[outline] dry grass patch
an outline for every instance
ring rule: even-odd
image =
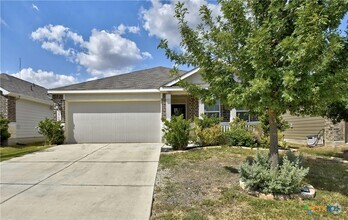
[[[189,151],[185,153],[171,154],[162,154],[160,160],[160,164],[157,176],[152,215],[151,219],[310,219],[315,218],[344,219],[344,216],[348,216],[348,187],[346,183],[348,182],[348,165],[329,160],[318,159],[314,157],[309,157],[305,156],[305,165],[310,167],[310,172],[305,181],[311,184],[318,189],[316,199],[300,201],[301,200],[277,201],[260,199],[250,196],[240,189],[238,169],[240,163],[248,157],[255,155],[256,151],[246,149],[222,147],[213,149]],[[316,213],[308,214],[304,208],[305,204],[312,205],[326,205],[338,203],[343,207],[343,212],[336,216],[331,213]]]

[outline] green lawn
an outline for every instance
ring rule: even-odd
[[[14,146],[0,147],[0,161],[3,161],[11,159],[11,158],[23,156],[23,155],[39,151],[49,148],[51,146],[45,146],[41,144],[43,143],[37,143],[39,144],[34,144],[26,146]]]
[[[256,154],[255,150],[236,148],[223,147],[219,148],[200,150],[192,150],[184,153],[166,154],[161,154],[160,163],[157,175],[154,200],[151,219],[345,219],[348,214],[348,165],[324,158],[318,158],[312,155],[304,154],[304,165],[310,167],[310,171],[305,180],[306,183],[310,183],[316,188],[317,194],[316,198],[309,200],[297,200],[279,201],[260,199],[249,195],[239,188],[239,181],[238,166],[243,160]],[[343,211],[337,215],[325,212],[315,212],[308,214],[304,207],[305,205],[314,206],[325,206],[338,203],[343,207]]]

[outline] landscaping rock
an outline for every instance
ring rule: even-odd
[[[258,196],[259,198],[268,199],[274,199],[274,196],[271,194],[267,194],[259,193]]]
[[[259,193],[261,192],[251,190],[247,188],[245,182],[243,182],[240,178],[239,182],[240,186],[243,190],[247,191],[248,194],[253,196],[265,199],[285,200],[294,199],[310,199],[315,197],[316,196],[316,192],[313,186],[309,184],[305,185],[301,190],[301,193],[297,194],[289,194],[291,195],[276,194],[278,195]]]
[[[343,152],[343,156],[344,160],[348,161],[348,150],[344,150]]]
[[[240,178],[239,183],[240,183],[240,187],[244,190],[246,190],[246,186],[245,182],[243,182]]]
[[[301,195],[300,193],[302,199],[310,199],[315,197],[316,196],[316,192],[313,186],[309,184],[307,185],[306,185],[302,188],[301,193]]]

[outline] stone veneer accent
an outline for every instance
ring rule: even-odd
[[[65,100],[63,99],[63,95],[59,94],[53,94],[52,96],[52,100],[54,103],[54,118],[56,121],[57,117],[57,111],[60,110],[61,112],[61,122],[65,122]]]
[[[348,132],[344,130],[346,129],[345,123],[343,120],[342,122],[335,124],[333,124],[331,120],[327,119],[325,119],[325,145],[337,145],[344,144],[345,142],[345,132]]]
[[[192,119],[193,120],[195,116],[198,117],[199,117],[199,103],[198,99],[193,96],[188,96],[187,99],[187,115],[188,113],[187,117],[188,119]]]
[[[221,116],[223,120],[223,122],[230,122],[230,110],[226,107],[222,105],[221,106]]]
[[[7,101],[7,97],[3,96],[1,90],[0,93],[1,91],[0,100],[0,113],[3,117],[7,118],[8,114]]]
[[[166,101],[165,94],[162,94],[162,119],[166,119]]]
[[[0,105],[1,103],[0,113],[11,122],[16,122],[16,98],[14,97],[1,95],[3,94],[1,92],[0,97]]]

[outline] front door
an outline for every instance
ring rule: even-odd
[[[171,109],[171,115],[180,116],[178,115],[183,115],[183,118],[186,119],[186,105],[184,104],[172,104]]]

